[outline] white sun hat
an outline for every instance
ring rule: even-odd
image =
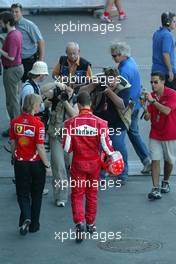
[[[44,75],[49,75],[48,71],[48,67],[46,63],[42,61],[36,61],[33,65],[32,69],[30,70],[32,71],[28,71],[32,74],[39,75],[41,74]]]

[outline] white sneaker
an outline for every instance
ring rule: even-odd
[[[65,207],[65,202],[61,202],[56,200],[56,206],[59,207]]]
[[[112,23],[112,21],[111,17],[102,15],[101,17],[101,21],[104,22],[108,23]]]
[[[30,223],[31,225],[31,220],[30,219],[26,219],[23,223],[22,226],[20,226],[19,230],[20,234],[24,236],[28,233],[29,227]]]
[[[157,200],[162,198],[162,196],[159,188],[157,187],[153,187],[151,191],[148,195],[148,199],[151,200]]]

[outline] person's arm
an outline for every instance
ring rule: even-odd
[[[36,128],[35,141],[38,154],[39,154],[40,158],[44,165],[46,170],[46,175],[52,175],[50,162],[49,162],[47,157],[46,154],[44,146],[45,130],[44,124],[40,121],[37,121],[40,119],[36,118],[35,120],[36,124]]]
[[[42,39],[38,41],[38,48],[39,56],[39,60],[42,61],[44,60],[45,52],[45,41]]]
[[[73,117],[79,114],[78,108],[76,103],[73,107],[67,100],[63,102],[64,108],[65,106],[66,111],[69,116],[69,117]]]
[[[114,152],[113,145],[112,147],[112,142],[109,137],[109,134],[108,125],[106,121],[105,121],[101,124],[100,133],[100,137],[101,145],[105,153],[109,156],[113,154]]]
[[[6,44],[8,48],[8,49],[9,50],[5,51],[2,49],[0,49],[0,55],[1,53],[3,57],[4,56],[7,59],[11,61],[14,61],[16,56],[18,52],[18,42],[15,36],[13,35],[10,37],[7,36],[5,40]],[[22,34],[21,37],[22,39]]]
[[[121,98],[113,91],[109,88],[108,87],[105,91],[105,93],[111,100],[115,106],[118,110],[124,110],[125,108],[124,102],[122,98]]]
[[[45,148],[43,144],[37,144],[37,150],[40,157],[45,167],[48,168],[50,167],[50,161],[49,163],[48,159],[46,155]]]
[[[11,146],[12,158],[14,158],[15,152],[16,144],[14,139],[11,139]]]
[[[174,76],[171,63],[170,57],[169,53],[163,53],[163,58],[166,66],[168,70],[169,79],[167,79],[171,82],[174,78]]]
[[[10,129],[9,133],[11,146],[11,151],[12,155],[11,156],[11,165],[14,165],[15,154],[16,144],[15,137],[16,139],[15,135],[14,124],[13,119],[10,124]]]
[[[0,49],[0,54],[6,58],[7,59],[11,61],[14,61],[15,57],[8,56],[10,55],[5,51],[2,49]]]
[[[69,122],[70,121],[65,121],[64,124],[63,136],[62,145],[65,152],[70,153],[73,151],[72,148],[72,137],[70,132],[71,128],[71,126]]]
[[[171,63],[170,52],[173,48],[173,39],[170,33],[167,33],[163,36],[162,41],[162,47],[161,45],[162,51],[163,59],[166,66],[168,70],[169,79],[167,80],[172,81],[174,77],[174,76]]]
[[[52,174],[51,166],[49,161],[48,160],[47,156],[46,155],[45,148],[43,144],[37,144],[37,150],[42,161],[45,167],[46,172],[46,176],[51,176]]]
[[[147,99],[149,103],[155,104],[154,105],[156,108],[158,110],[162,113],[166,115],[169,115],[172,109],[170,107],[166,106],[165,106],[160,103],[154,98],[152,97],[151,93],[148,93],[146,96]]]

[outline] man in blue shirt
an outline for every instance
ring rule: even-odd
[[[162,27],[156,31],[153,35],[153,45],[152,66],[152,73],[158,71],[165,75],[166,80],[165,85],[175,90],[176,90],[176,65],[174,53],[175,45],[175,41],[171,32],[173,30],[176,28],[176,15],[173,13],[167,12],[169,13],[163,13],[161,16]]]
[[[139,133],[138,122],[139,109],[140,109],[139,99],[141,92],[141,84],[139,72],[137,65],[135,61],[131,56],[130,48],[126,43],[120,42],[116,42],[118,43],[114,43],[111,47],[111,54],[114,59],[117,64],[118,62],[118,68],[120,75],[124,77],[131,85],[130,92],[130,97],[135,104],[135,105],[131,118],[131,124],[127,133],[128,133],[129,138],[136,152],[144,166],[143,170],[140,172],[145,173],[146,173],[150,172],[151,168],[151,163],[149,155],[149,152],[141,137]]]
[[[43,38],[39,29],[33,22],[23,17],[22,10],[22,5],[18,3],[11,5],[11,11],[13,15],[16,22],[16,28],[21,32],[23,37],[22,52],[22,63],[24,67],[24,74],[22,78],[22,82],[24,83],[28,78],[28,73],[32,68],[33,65],[37,60],[42,61],[44,60],[44,52],[45,46]]]

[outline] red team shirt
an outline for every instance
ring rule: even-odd
[[[151,125],[150,138],[158,140],[176,140],[176,91],[173,90],[169,88],[165,87],[163,95],[160,98],[158,102],[167,107],[171,108],[171,111],[169,115],[165,115],[165,114],[159,112],[156,108],[154,104],[150,104],[148,108],[148,111],[151,115]],[[152,96],[152,97],[157,99],[155,94],[153,91]]]
[[[73,161],[76,157],[80,160],[86,160],[84,161],[91,160],[100,159],[100,153],[99,155],[100,147],[100,143],[105,151],[110,156],[114,150],[113,149],[112,144],[109,138],[108,132],[107,121],[99,118],[91,113],[90,110],[83,109],[79,115],[64,122],[64,135],[63,142],[64,150],[69,153],[73,151]]]
[[[11,121],[10,136],[10,138],[16,142],[15,157],[16,160],[33,161],[40,160],[40,157],[37,151],[37,144],[44,144],[45,130],[44,124],[41,122],[40,118],[26,113],[21,113],[23,114],[15,118]]]

